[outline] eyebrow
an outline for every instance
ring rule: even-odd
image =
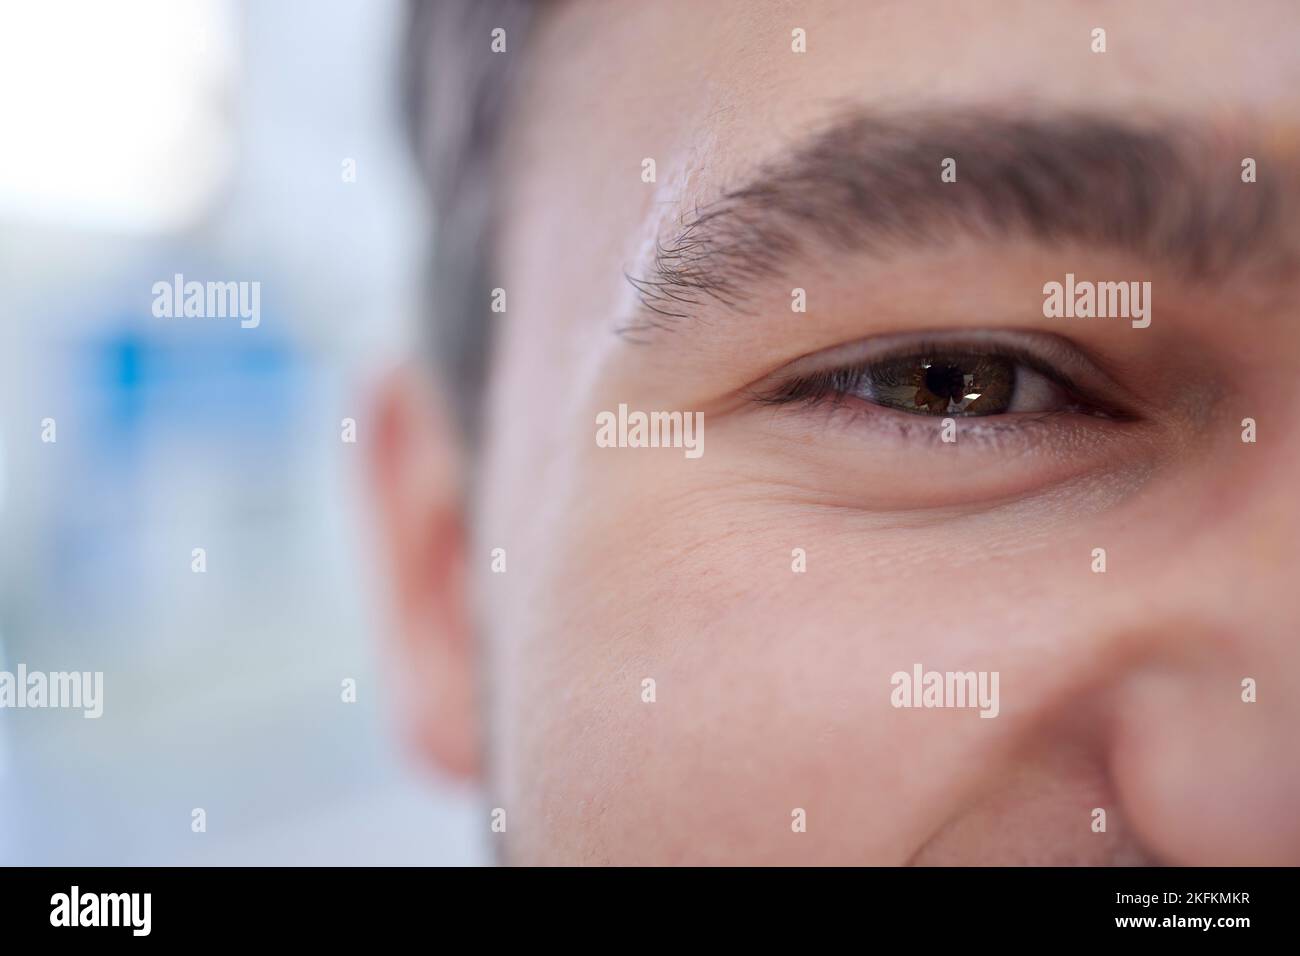
[[[864,252],[883,257],[900,250],[940,245],[958,236],[987,240],[1029,239],[1043,244],[1069,241],[1137,254],[1190,280],[1218,279],[1243,263],[1278,259],[1285,220],[1276,180],[1265,175],[1249,185],[1240,178],[1245,153],[1231,149],[1224,138],[1173,123],[1141,125],[1093,114],[1040,117],[940,110],[892,116],[858,113],[843,116],[811,140],[761,167],[751,180],[682,216],[669,236],[660,238],[644,275],[625,274],[640,298],[634,318],[618,331],[628,337],[674,326],[709,300],[743,313],[756,284],[787,274],[799,261],[820,252]],[[941,162],[956,160],[956,182],[941,181]]]

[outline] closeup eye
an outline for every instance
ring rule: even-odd
[[[949,352],[929,353],[885,359],[857,367],[830,370],[813,379],[804,379],[791,383],[795,391],[803,391],[806,399],[812,392],[849,397],[916,414],[943,416],[985,416],[1021,412],[1045,413],[1073,407],[1069,394],[1045,375],[1004,356]]]
[[[920,416],[967,417],[1074,412],[1112,417],[1114,410],[1084,396],[1067,371],[1054,367],[1053,359],[1000,341],[984,341],[970,344],[918,343],[909,348],[894,348],[882,355],[857,355],[856,360],[835,362],[833,354],[818,361],[820,366],[792,374],[758,395],[765,404],[836,403],[855,400]],[[1060,364],[1082,364],[1082,358],[1071,355]],[[1064,354],[1066,347],[1054,346]]]

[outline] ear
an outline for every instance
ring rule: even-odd
[[[475,699],[474,652],[467,578],[467,528],[462,505],[462,444],[440,397],[424,376],[410,367],[392,372],[377,390],[370,458],[371,483],[379,514],[378,531],[386,562],[393,611],[390,670],[398,688],[402,723],[417,751],[447,772],[468,778],[479,775],[478,710]]]

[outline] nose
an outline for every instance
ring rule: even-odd
[[[1130,586],[1145,608],[1131,617],[1133,632],[1123,638],[1135,652],[1108,687],[1110,775],[1128,824],[1156,857],[1180,865],[1300,865],[1300,580],[1300,508],[1280,484],[1275,493],[1237,493],[1238,506],[1208,505],[1200,510],[1166,556],[1151,553],[1147,567]]]

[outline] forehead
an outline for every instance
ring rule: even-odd
[[[1290,118],[1300,116],[1300,60],[1293,51],[1300,8],[1283,3],[1256,3],[1245,17],[1217,3],[1077,3],[821,2],[808,5],[757,1],[697,3],[672,1],[638,5],[574,2],[546,8],[525,43],[528,67],[507,136],[508,199],[503,214],[505,258],[513,279],[581,292],[582,306],[558,300],[555,307],[587,313],[627,307],[622,269],[644,258],[655,237],[691,206],[742,180],[763,160],[781,151],[845,107],[984,106],[1086,109],[1123,118],[1186,117],[1206,125],[1258,123],[1261,136],[1295,137]],[[793,31],[803,31],[806,53],[792,51]],[[646,159],[655,161],[655,182],[642,182]],[[1094,52],[1097,29],[1105,30],[1105,52]]]
[[[534,138],[571,143],[595,163],[620,156],[637,146],[659,149],[666,157],[683,148],[696,154],[720,147],[757,158],[786,137],[847,103],[904,107],[915,103],[1020,102],[1227,117],[1247,113],[1295,115],[1300,101],[1300,59],[1293,54],[1300,7],[1278,1],[1251,4],[1249,17],[1215,2],[1053,2],[1003,0],[982,4],[928,0],[873,2],[824,0],[814,4],[730,0],[613,4],[580,0],[545,9],[527,43],[531,67],[518,120]],[[794,30],[803,30],[806,53],[791,51]],[[1094,30],[1105,30],[1105,53],[1094,52]]]

